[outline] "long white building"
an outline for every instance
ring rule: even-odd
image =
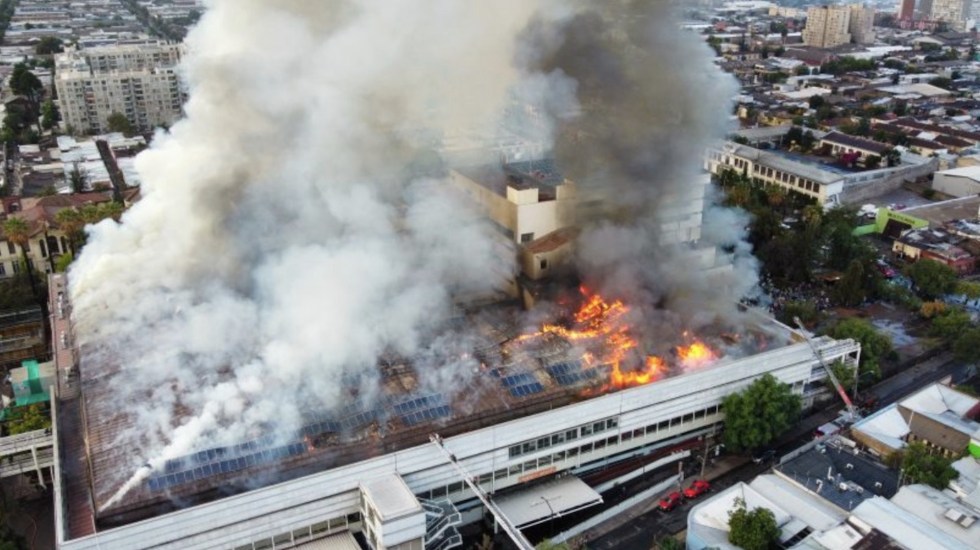
[[[474,429],[442,439],[446,453],[434,443],[415,445],[294,479],[112,528],[100,528],[88,535],[71,538],[68,525],[76,513],[61,463],[57,465],[55,486],[57,543],[62,550],[119,548],[250,549],[291,548],[302,542],[348,532],[362,532],[374,548],[448,548],[458,541],[453,524],[478,521],[486,511],[452,464],[450,456],[489,494],[511,493],[532,481],[595,470],[614,461],[669,448],[717,430],[724,416],[720,401],[768,372],[788,385],[808,403],[825,390],[825,371],[808,345],[790,332],[790,343],[747,357],[732,359],[657,382],[575,402],[568,405]],[[840,359],[853,365],[859,360],[860,346],[851,340],[836,341],[822,336],[814,341],[826,363]],[[555,513],[590,502],[590,489],[566,476],[567,498],[557,500]],[[528,513],[546,518],[550,514],[540,506]],[[435,434],[448,427],[434,423],[427,427]]]
[[[181,55],[182,46],[178,44],[156,43],[100,47],[78,50],[69,50],[55,57],[56,67],[55,84],[64,125],[77,134],[109,132],[108,119],[114,113],[123,114],[138,131],[147,132],[159,126],[169,126],[182,116],[182,106],[187,97],[179,81],[177,68]]]

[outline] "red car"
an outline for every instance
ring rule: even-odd
[[[674,509],[681,501],[682,497],[680,493],[675,491],[669,494],[663,498],[659,501],[659,508],[663,511],[670,511]]]
[[[683,492],[685,498],[690,499],[694,499],[707,492],[710,488],[710,484],[704,480],[696,480],[687,488]]]

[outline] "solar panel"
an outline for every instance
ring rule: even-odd
[[[511,388],[515,386],[529,384],[535,381],[534,377],[528,373],[520,373],[518,374],[510,375],[500,379],[505,388]]]
[[[539,382],[535,382],[512,387],[509,390],[512,396],[517,397],[524,397],[538,393],[544,390],[543,385]]]

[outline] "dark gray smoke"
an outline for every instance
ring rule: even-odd
[[[133,470],[121,472],[120,489],[109,506],[167,460],[204,447],[234,444],[275,428],[282,433],[299,426],[307,410],[329,410],[353,398],[371,402],[379,395],[377,366],[381,356],[418,357],[421,389],[464,389],[474,368],[462,335],[446,328],[458,298],[496,292],[511,260],[476,212],[448,189],[437,152],[440,139],[495,127],[515,99],[536,106],[542,116],[527,126],[531,136],[554,150],[560,170],[579,183],[584,198],[578,264],[589,283],[628,297],[650,319],[682,318],[689,326],[732,311],[734,300],[754,284],[751,261],[709,277],[704,270],[716,263],[713,244],[738,244],[737,218],[709,215],[704,232],[699,225],[705,185],[698,172],[705,141],[722,134],[733,85],[710,64],[707,47],[672,24],[666,1],[500,0],[494,2],[353,0],[326,3],[316,0],[214,0],[189,38],[185,68],[191,90],[185,117],[138,159],[144,198],[116,224],[104,223],[90,230],[90,242],[70,274],[76,332],[88,365],[111,364],[113,403],[92,404],[105,417],[128,415],[130,428],[119,434],[117,449],[128,449]]]

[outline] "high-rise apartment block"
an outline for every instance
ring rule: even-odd
[[[186,98],[179,81],[177,67],[182,54],[180,44],[155,43],[148,44],[112,46],[68,51],[56,57],[56,73],[55,82],[64,123],[78,133],[103,133],[108,131],[108,118],[114,113],[124,114],[136,130],[145,132],[174,122],[182,115],[182,105]]]
[[[967,21],[972,15],[972,0],[932,0],[930,19],[945,22],[954,30],[961,31],[965,30]]]
[[[858,4],[850,5],[849,32],[854,43],[864,45],[873,43],[875,38],[873,27],[875,12],[874,8],[865,6]]]
[[[912,20],[914,17],[915,3],[917,2],[914,0],[902,0],[900,6],[898,14],[898,18],[901,20]]]
[[[820,6],[808,8],[807,21],[803,34],[804,43],[809,46],[823,48],[832,48],[851,42],[850,25],[851,8],[847,6]]]

